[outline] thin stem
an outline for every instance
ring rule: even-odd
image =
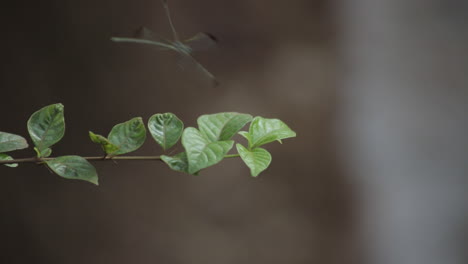
[[[90,161],[99,161],[120,160],[144,160],[148,161],[155,160],[161,160],[160,156],[88,156],[86,157],[81,157],[83,158]],[[32,157],[30,158],[22,158],[10,160],[0,160],[0,165],[18,163],[41,163],[43,162],[52,160],[56,158],[57,157],[50,157],[44,158]],[[238,154],[228,154],[230,155],[225,155],[224,158],[233,158],[241,156]]]
[[[94,161],[99,161],[120,160],[161,160],[160,156],[90,156],[86,157],[81,157],[87,160]],[[34,157],[30,157],[32,158],[24,158],[9,160],[0,160],[0,165],[4,164],[23,163],[39,163],[55,159],[55,157],[40,158]]]
[[[230,155],[225,155],[224,158],[231,158],[240,157],[240,155],[238,154],[228,154]]]

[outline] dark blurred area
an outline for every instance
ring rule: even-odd
[[[175,25],[180,35],[187,38],[200,31],[210,32],[219,39],[219,46],[212,50],[195,54],[196,58],[220,80],[220,86],[214,87],[195,73],[178,69],[176,56],[145,46],[110,42],[110,36],[129,36],[138,27],[145,26],[160,34],[170,37],[169,26],[160,1],[47,1],[11,2],[0,9],[0,18],[3,28],[0,54],[2,65],[0,110],[3,114],[0,130],[27,136],[26,122],[30,114],[45,105],[60,102],[64,104],[67,125],[65,138],[54,147],[54,155],[76,154],[99,155],[99,149],[88,140],[88,130],[106,135],[113,125],[136,116],[147,118],[157,112],[174,112],[189,126],[195,126],[198,115],[228,111],[237,111],[284,120],[298,134],[297,138],[269,146],[273,159],[272,167],[254,180],[240,160],[227,160],[195,177],[173,172],[161,163],[137,162],[95,163],[100,176],[100,187],[83,182],[65,180],[36,165],[25,164],[16,169],[2,168],[0,233],[2,237],[1,263],[320,263],[350,263],[357,255],[352,242],[351,187],[337,164],[331,130],[335,113],[336,57],[336,30],[330,3],[324,0],[260,1],[193,1],[173,0],[169,2]],[[149,140],[138,153],[142,155],[158,155],[162,151]],[[16,157],[33,155],[32,150],[16,152]]]
[[[147,46],[110,42],[112,36],[129,36],[142,25],[170,38],[170,28],[160,0],[116,1],[66,1],[11,2],[2,6],[0,16],[2,27],[0,92],[1,130],[26,136],[26,122],[32,112],[46,105],[60,102],[64,104],[67,129],[64,139],[54,147],[54,155],[98,155],[100,151],[88,138],[88,130],[106,135],[113,125],[141,115],[146,121],[153,113],[174,112],[189,126],[195,126],[198,115],[220,112],[234,111],[284,120],[297,133],[298,137],[267,146],[273,157],[272,165],[257,178],[252,178],[240,159],[228,159],[194,177],[174,172],[159,162],[129,161],[95,163],[99,173],[99,188],[85,182],[65,180],[36,165],[25,164],[16,169],[0,167],[1,238],[0,263],[204,263],[377,264],[468,264],[468,168],[466,160],[468,156],[468,74],[468,4],[457,0],[354,0],[350,1],[312,0],[268,1],[264,0],[218,1],[169,0],[169,4],[176,29],[184,39],[202,31],[209,32],[219,39],[218,47],[194,55],[221,82],[217,88],[195,71],[179,69],[176,56]],[[159,155],[162,151],[149,139],[136,155]],[[33,150],[15,151],[15,157],[33,156]]]

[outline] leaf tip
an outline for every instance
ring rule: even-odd
[[[99,186],[98,178],[97,177],[94,179],[92,179],[88,182],[90,182],[95,185],[98,186]]]

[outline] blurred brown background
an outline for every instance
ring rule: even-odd
[[[170,37],[169,27],[160,2],[156,0],[118,1],[15,1],[1,9],[2,38],[0,54],[3,68],[0,79],[2,120],[0,130],[26,135],[26,122],[30,114],[45,105],[60,102],[65,105],[67,128],[66,137],[54,147],[54,154],[98,154],[100,150],[88,140],[87,130],[106,135],[114,124],[139,116],[146,119],[157,112],[174,112],[189,126],[195,126],[198,115],[226,111],[235,111],[283,119],[299,136],[268,147],[274,157],[271,167],[256,179],[250,178],[248,169],[238,160],[227,160],[195,177],[172,172],[161,163],[139,162],[95,163],[100,175],[100,187],[83,182],[65,180],[31,164],[24,165],[17,169],[0,168],[1,179],[0,200],[2,213],[0,232],[2,238],[1,263],[224,263],[352,263],[358,256],[352,236],[353,217],[351,213],[353,197],[349,179],[344,176],[337,164],[332,133],[336,104],[335,92],[337,66],[336,31],[334,13],[328,0],[261,1],[204,0],[200,1],[170,0],[170,6],[175,25],[181,36],[189,37],[200,31],[212,32],[220,41],[218,48],[195,55],[222,83],[215,89],[193,72],[179,70],[176,57],[145,46],[111,43],[110,36],[128,36],[141,25]],[[149,140],[138,153],[144,155],[157,155],[162,152]],[[32,150],[19,152],[16,156],[31,156]]]
[[[12,2],[0,8],[0,19],[2,27],[0,95],[1,131],[27,135],[26,122],[31,113],[45,105],[60,102],[65,105],[67,128],[66,137],[54,147],[54,155],[76,154],[95,155],[100,151],[88,140],[88,130],[105,135],[115,124],[139,115],[146,119],[156,112],[174,112],[189,126],[195,126],[198,115],[227,111],[235,111],[283,119],[299,136],[267,147],[273,154],[273,164],[259,178],[253,179],[240,160],[227,160],[195,177],[173,172],[159,162],[96,163],[100,176],[100,187],[83,182],[65,180],[33,164],[26,164],[17,169],[0,168],[1,238],[0,263],[281,263],[468,264],[468,168],[466,160],[468,156],[468,74],[468,3],[456,0],[354,0],[350,1],[300,0],[283,1],[171,0],[170,5],[176,27],[182,36],[189,37],[200,31],[210,32],[220,39],[219,47],[195,55],[222,83],[215,88],[193,71],[182,71],[177,66],[177,57],[143,46],[110,42],[110,36],[128,36],[142,24],[161,34],[171,35],[160,1],[85,1]],[[162,153],[150,139],[137,154],[157,155]],[[16,157],[33,156],[32,150],[16,152]]]

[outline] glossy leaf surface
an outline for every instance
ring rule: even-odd
[[[266,150],[262,148],[257,148],[250,150],[246,148],[240,144],[236,144],[236,147],[240,156],[246,165],[250,168],[251,174],[254,177],[258,176],[261,172],[268,168],[272,160],[271,154]]]
[[[130,120],[126,122],[114,126],[108,136],[108,141],[119,148],[116,152],[112,153],[115,155],[119,155],[131,152],[136,150],[143,145],[146,138],[146,130],[143,122],[141,117],[137,117]]]
[[[97,173],[95,167],[82,157],[78,156],[62,156],[46,162],[50,169],[60,176],[69,179],[82,180],[90,182],[98,186],[98,178]]]
[[[232,112],[226,112],[224,113],[220,113],[200,116],[197,121],[200,131],[211,141],[222,141],[231,139],[239,130],[252,120],[252,116],[251,115]]]
[[[64,110],[64,106],[60,103],[47,106],[33,113],[28,121],[27,125],[28,131],[33,142],[39,152],[41,153],[48,148],[61,140],[65,132]]]
[[[28,148],[28,144],[26,140],[22,137],[18,135],[13,134],[4,132],[0,132],[0,152],[7,152],[22,149]]]
[[[112,154],[116,152],[119,148],[119,147],[111,143],[108,139],[101,135],[93,133],[92,131],[89,131],[89,136],[92,142],[93,142],[100,145],[103,150],[106,154]]]
[[[170,156],[162,155],[161,158],[171,169],[176,171],[188,173],[188,163],[187,156],[186,152],[182,152],[172,156]]]
[[[250,126],[248,140],[249,138],[249,148],[252,149],[274,141],[281,141],[282,139],[294,137],[296,136],[296,133],[288,127],[285,123],[278,119],[269,119],[261,117],[255,117]]]
[[[175,115],[171,113],[165,113],[163,114],[156,114],[151,117],[148,122],[148,128],[154,140],[165,150],[169,149],[177,143],[181,136],[183,131],[184,126],[182,121]]]
[[[184,130],[182,137],[182,143],[186,151],[187,155],[188,165],[189,163],[188,173],[193,174],[203,169],[213,165],[221,161],[227,153],[232,147],[234,142],[232,140],[211,142],[208,138],[197,129],[192,127],[189,127]]]

